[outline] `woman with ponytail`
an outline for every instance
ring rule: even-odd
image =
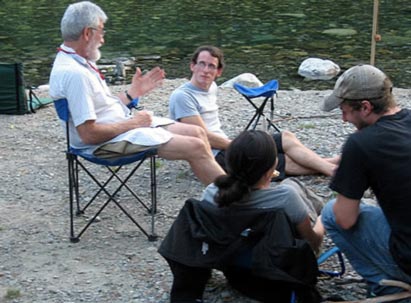
[[[231,142],[226,152],[227,175],[221,175],[205,189],[202,200],[188,199],[168,232],[159,249],[159,253],[166,259],[173,274],[173,282],[170,294],[170,303],[188,303],[203,302],[203,294],[213,268],[221,270],[232,287],[247,296],[262,302],[289,303],[294,296],[298,302],[309,303],[320,303],[320,296],[315,287],[318,273],[318,265],[314,252],[318,251],[322,241],[323,228],[318,218],[312,228],[306,200],[292,182],[282,181],[279,185],[270,181],[276,176],[277,154],[276,146],[272,136],[262,131],[254,130],[243,132]]]
[[[265,132],[256,130],[243,131],[239,136],[232,141],[226,152],[227,175],[219,176],[214,183],[209,185],[204,191],[202,199],[218,206],[219,207],[261,209],[267,208],[283,210],[288,216],[291,222],[295,227],[300,237],[308,241],[314,251],[318,253],[324,233],[323,227],[318,217],[313,227],[312,226],[306,204],[295,188],[285,182],[279,184],[271,182],[272,178],[276,175],[277,154],[275,142],[271,136]]]

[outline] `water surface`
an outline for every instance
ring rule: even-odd
[[[358,63],[369,63],[370,59],[373,1],[289,0],[254,1],[244,0],[205,1],[181,0],[136,0],[114,1],[102,0],[97,2],[108,14],[106,43],[101,50],[105,61],[112,61],[120,57],[136,57],[140,67],[147,68],[159,64],[165,68],[168,78],[189,77],[188,63],[193,49],[202,44],[213,44],[222,48],[226,56],[227,67],[219,83],[244,72],[254,73],[264,82],[274,78],[279,80],[281,89],[317,89],[332,88],[335,81],[306,81],[296,73],[303,59],[317,57],[334,61],[344,70]],[[60,19],[67,5],[73,1],[38,0],[12,1],[2,0],[0,8],[0,62],[24,62],[26,83],[30,85],[39,85],[47,82],[56,47],[61,43],[59,28]],[[390,75],[397,87],[411,87],[411,7],[408,0],[380,1],[379,30],[383,40],[377,44],[376,65]],[[142,60],[148,56],[156,56],[157,60]],[[338,34],[326,34],[331,30]]]

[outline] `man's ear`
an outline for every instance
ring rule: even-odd
[[[85,27],[82,31],[82,35],[87,42],[90,39],[92,30],[90,27]]]
[[[190,63],[190,68],[191,72],[194,72],[195,63],[191,62]]]
[[[367,100],[365,100],[361,102],[361,110],[367,115],[371,114],[373,109],[373,105]]]
[[[217,71],[216,78],[221,76],[223,72],[223,68],[219,68]]]

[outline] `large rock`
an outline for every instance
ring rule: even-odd
[[[220,87],[228,87],[232,88],[234,83],[238,83],[244,86],[251,87],[258,87],[263,85],[263,84],[254,74],[250,73],[243,73],[221,84]]]
[[[326,60],[317,58],[308,58],[302,62],[298,70],[299,75],[312,80],[329,80],[335,77],[340,71],[340,67],[335,63],[330,60]]]

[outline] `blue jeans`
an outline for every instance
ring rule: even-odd
[[[396,280],[411,284],[411,277],[402,271],[395,262],[392,257],[389,250],[389,239],[391,230],[381,209],[381,208],[362,203],[360,205],[360,210],[358,219],[356,223],[352,228],[345,230],[340,227],[336,224],[333,208],[335,198],[326,204],[322,211],[322,222],[329,236],[345,255],[354,269],[365,279],[369,287],[369,291],[377,295],[391,294],[405,290],[396,287],[380,286],[379,281],[383,279]]]

